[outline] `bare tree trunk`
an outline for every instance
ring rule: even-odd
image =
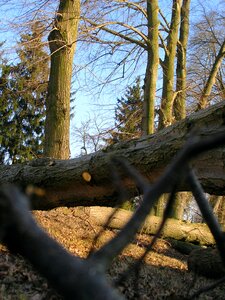
[[[177,45],[177,57],[176,80],[176,93],[174,96],[175,98],[173,104],[173,109],[175,120],[180,120],[186,117],[186,52],[188,39],[189,29],[189,14],[190,0],[184,0],[181,8],[180,33],[179,39]],[[177,219],[183,219],[183,214],[185,206],[185,194],[177,193],[175,199],[170,217]],[[177,21],[178,23],[178,18]]]
[[[225,201],[224,196],[212,195],[210,195],[209,199],[211,206],[212,204],[214,214],[215,214],[218,219],[219,222],[223,228],[224,230],[225,228]]]
[[[173,123],[173,117],[172,112],[173,114],[174,90],[174,65],[176,54],[177,45],[178,39],[178,33],[180,24],[181,14],[181,6],[182,0],[173,0],[172,18],[171,19],[170,32],[168,36],[168,42],[165,51],[165,58],[162,63],[163,71],[163,87],[161,105],[159,117],[159,124],[158,128],[161,129]]]
[[[78,0],[72,1],[66,0],[60,2],[54,26],[48,37],[51,54],[51,61],[50,74],[47,99],[46,104],[46,115],[45,138],[45,156],[61,159],[68,159],[70,154],[69,145],[70,112],[70,98],[71,82],[73,59],[76,45],[78,24],[80,16],[80,1]]]
[[[182,5],[181,12],[181,16],[180,35],[179,40],[177,46],[177,54],[176,85],[176,94],[177,92],[174,102],[174,108],[173,106],[174,112],[175,120],[180,120],[186,117],[186,76],[187,72],[186,67],[186,54],[189,32],[189,17],[190,1],[192,0],[184,0]]]
[[[187,192],[178,192],[175,197],[171,213],[169,215],[170,218],[178,219],[179,220],[183,220],[184,215],[184,211],[188,202],[190,198],[191,194]]]
[[[166,204],[167,196],[166,194],[163,194],[159,199],[157,203],[155,204],[154,209],[153,215],[157,216],[158,217],[162,217],[163,215],[163,213],[165,209]]]
[[[204,87],[201,98],[199,102],[198,109],[201,109],[207,107],[209,103],[209,96],[211,92],[213,85],[215,84],[216,78],[217,75],[223,59],[225,56],[225,39],[223,43],[224,44],[222,44],[211,70],[207,81]]]
[[[157,76],[158,72],[159,56],[158,29],[159,24],[158,15],[158,0],[151,1],[147,0],[147,6],[148,28],[148,42],[147,49],[148,47],[147,54],[147,64],[145,76],[144,95],[144,100],[143,125],[143,134],[145,135],[149,134],[154,133],[155,104],[156,88]]]
[[[112,180],[112,164],[109,159],[113,156],[125,158],[145,176],[149,179],[150,182],[155,182],[172,159],[183,146],[190,135],[190,131],[197,128],[201,137],[212,135],[218,132],[224,132],[224,122],[225,100],[204,110],[199,111],[183,120],[154,134],[138,139],[116,144],[96,153],[70,160],[50,160],[40,159],[29,162],[26,164],[11,165],[13,166],[0,165],[0,183],[9,182],[17,184],[23,187],[33,185],[44,190],[34,190],[33,207],[37,209],[44,209],[59,206],[97,205],[110,206],[115,206],[118,196]],[[198,157],[193,163],[196,168],[197,175],[202,185],[206,192],[213,194],[223,195],[225,192],[224,188],[225,180],[224,148],[214,150]],[[122,177],[124,185],[130,193],[129,196],[137,195],[137,190],[133,181],[123,172]],[[183,186],[179,186],[179,190],[189,190],[189,186],[184,183]]]

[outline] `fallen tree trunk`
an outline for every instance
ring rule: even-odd
[[[207,225],[202,223],[194,223],[186,222],[174,219],[167,219],[166,223],[162,230],[161,237],[166,238],[171,238],[180,241],[192,243],[200,245],[214,245],[215,241]],[[93,219],[97,225],[104,226],[113,212],[115,208],[105,207],[98,207],[94,206],[89,208],[89,212],[91,219]],[[131,217],[133,213],[129,211],[122,209],[118,209],[109,224],[106,226],[113,229],[122,229]],[[152,235],[156,234],[157,231],[161,223],[162,218],[155,216],[150,216],[146,218],[142,228],[139,231],[139,232]]]
[[[185,119],[155,134],[138,139],[116,144],[96,153],[70,160],[62,160],[40,159],[23,164],[19,164],[10,166],[0,165],[0,183],[13,183],[25,187],[32,185],[36,186],[41,189],[36,189],[32,201],[33,209],[48,209],[59,206],[89,206],[93,205],[110,206],[114,206],[118,197],[112,179],[112,167],[110,164],[110,156],[122,157],[126,159],[146,177],[150,182],[154,182],[161,175],[165,168],[176,154],[183,146],[190,135],[195,130],[202,137],[214,134],[220,132],[224,132],[225,101],[191,115]],[[225,169],[224,165],[225,149],[221,148],[204,154],[197,158],[193,164],[196,169],[196,173],[205,191],[209,193],[225,195]],[[127,175],[123,173],[122,178],[122,182],[129,191],[131,196],[135,195],[137,191],[133,182]],[[185,184],[179,188],[182,190],[189,190]]]

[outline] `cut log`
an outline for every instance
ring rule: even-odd
[[[38,197],[32,197],[32,204],[34,209],[48,209],[59,206],[89,206],[93,205],[110,206],[115,206],[118,196],[112,180],[112,165],[110,165],[110,156],[122,157],[126,159],[136,168],[152,183],[161,175],[165,168],[176,154],[183,146],[193,130],[202,137],[214,134],[220,132],[224,132],[225,117],[225,101],[191,115],[185,119],[157,133],[135,140],[116,144],[96,153],[69,160],[38,159],[24,164],[19,164],[10,166],[0,165],[0,183],[13,183],[23,187],[32,186],[38,187],[39,190]],[[197,176],[206,192],[214,194],[225,195],[225,166],[224,168],[225,149],[220,148],[202,155],[195,160],[193,164],[196,169]],[[129,196],[134,196],[137,191],[132,180],[127,175],[123,173],[122,177],[124,186],[129,190]],[[182,190],[189,190],[185,184],[179,188]]]
[[[186,242],[193,243],[197,245],[205,245],[209,246],[211,245],[215,245],[215,241],[207,225],[203,223],[194,223],[186,222],[174,219],[167,219],[166,223],[161,234],[161,238],[171,238],[180,241]],[[89,213],[91,218],[95,221],[97,225],[104,226],[114,210],[114,208],[106,207],[98,207],[94,206],[89,208]],[[123,227],[128,221],[132,215],[133,212],[122,209],[118,209],[111,221],[107,226],[113,229],[122,229]],[[146,218],[143,226],[139,232],[152,235],[156,234],[157,231],[161,223],[162,218],[155,216],[150,216]]]

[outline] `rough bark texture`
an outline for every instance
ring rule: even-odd
[[[210,195],[209,200],[209,201],[213,208],[213,211],[224,231],[225,229],[225,197],[223,196],[214,195]]]
[[[184,0],[181,9],[181,18],[180,33],[179,40],[177,46],[177,54],[176,85],[176,92],[177,94],[175,98],[174,105],[174,115],[176,120],[180,120],[186,117],[186,72],[187,74],[186,65],[186,54],[189,32],[189,18],[190,0]]]
[[[162,112],[159,124],[161,128],[170,124],[173,120],[174,117],[176,121],[185,118],[186,114],[186,52],[189,30],[189,12],[190,0],[183,1],[181,9],[180,8],[181,3],[178,1],[173,1],[173,11],[171,25],[171,29],[170,36],[168,44],[168,53],[166,53],[164,64],[164,78],[162,106]],[[184,195],[177,193],[171,214],[171,217],[178,219],[182,219],[185,206],[185,202]],[[176,84],[176,92],[173,96],[173,86],[175,51],[177,52]],[[176,42],[178,35],[178,29],[180,26],[180,31],[179,40]],[[173,119],[172,117],[173,113],[174,114]]]
[[[180,240],[185,242],[189,242],[202,245],[214,245],[215,243],[214,239],[211,233],[206,224],[200,223],[191,223],[185,222],[178,220],[172,219],[168,219],[165,225],[161,234],[162,238],[172,238],[176,240]],[[112,213],[114,209],[107,207],[90,207],[90,217],[94,219],[97,224],[102,226],[107,223],[107,221]],[[132,212],[122,209],[118,209],[111,221],[108,225],[108,227],[116,229],[122,229],[132,215]],[[143,226],[139,232],[153,235],[156,234],[162,220],[162,218],[155,216],[150,216],[146,218]]]
[[[60,3],[55,22],[54,27],[50,33],[48,38],[51,55],[51,62],[50,75],[48,89],[48,94],[46,104],[46,116],[45,139],[45,156],[61,159],[68,159],[70,154],[69,145],[70,112],[70,99],[71,81],[73,61],[77,36],[77,31],[80,14],[80,0],[70,1],[72,0],[68,0],[64,1],[60,1]]]
[[[21,164],[9,166],[0,165],[0,183],[7,182],[11,182],[19,185],[25,187],[29,185],[33,185],[44,189],[35,191],[38,197],[33,197],[33,208],[40,209],[44,209],[59,206],[95,205],[114,206],[118,198],[112,180],[112,167],[110,164],[110,157],[115,156],[125,158],[144,175],[147,177],[150,182],[155,182],[165,168],[176,154],[183,146],[193,130],[202,137],[215,134],[217,132],[224,132],[225,117],[225,100],[204,110],[200,111],[173,125],[164,129],[157,133],[135,140],[116,144],[96,153],[78,158],[69,160],[61,160],[53,161],[43,160],[32,161],[25,164]],[[196,173],[205,191],[212,194],[225,195],[225,148],[210,151],[197,158],[193,163],[196,168]],[[133,182],[124,172],[122,175],[124,186],[130,191],[130,195],[138,194]],[[87,171],[91,176],[89,181],[86,182],[82,174]],[[182,190],[189,190],[187,185],[180,186]]]
[[[148,30],[148,43],[147,47],[148,57],[145,77],[144,96],[144,101],[143,126],[143,134],[149,134],[154,133],[155,104],[155,99],[157,78],[158,70],[159,59],[158,28],[159,24],[158,15],[158,0],[148,1],[147,2]]]
[[[188,201],[192,195],[191,193],[184,192],[180,192],[176,194],[173,205],[171,211],[169,215],[170,218],[178,219],[179,220],[183,220],[184,212],[185,209],[187,205]]]
[[[180,24],[181,14],[181,6],[182,0],[173,0],[173,4],[171,22],[170,29],[168,37],[168,42],[165,51],[165,57],[162,63],[163,71],[163,87],[161,105],[159,116],[159,130],[173,123],[172,112],[173,112],[174,92],[174,65],[176,54],[177,45],[178,39],[178,33]]]

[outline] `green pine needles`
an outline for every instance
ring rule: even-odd
[[[137,77],[133,85],[127,87],[125,94],[121,99],[117,99],[117,106],[115,110],[115,130],[111,131],[111,136],[107,143],[112,144],[118,141],[123,141],[132,139],[140,137],[142,132],[142,128],[141,123],[142,123],[143,107],[143,101],[144,99],[143,94],[143,90],[141,84],[140,77]]]
[[[30,27],[27,33],[21,35],[18,45],[19,50],[17,51],[18,59],[16,64],[11,64],[1,56],[0,73],[0,138],[0,163],[13,163],[22,162],[37,157],[42,154],[43,150],[44,125],[45,121],[45,101],[47,93],[47,86],[49,71],[49,59],[43,41],[43,24],[40,22],[35,22]]]

